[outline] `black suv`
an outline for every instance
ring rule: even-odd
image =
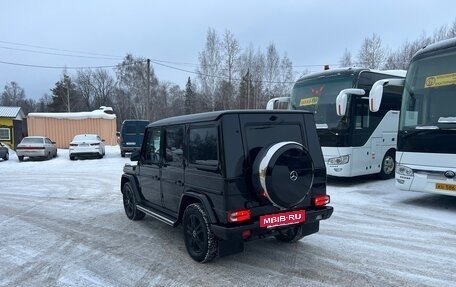
[[[147,214],[172,226],[182,223],[185,243],[189,255],[198,262],[208,262],[218,255],[223,256],[243,251],[245,241],[272,236],[283,242],[294,242],[319,230],[319,221],[329,218],[334,210],[328,205],[329,197],[326,193],[326,171],[312,113],[299,111],[244,110],[212,112],[170,118],[157,121],[147,126],[141,151],[132,154],[131,161],[138,161],[137,165],[126,165],[121,180],[121,188],[126,216],[132,220],[140,220]]]

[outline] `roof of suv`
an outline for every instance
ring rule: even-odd
[[[222,115],[231,114],[275,114],[296,113],[300,114],[307,113],[312,113],[306,111],[284,110],[226,110],[224,111],[217,111],[209,112],[187,115],[173,117],[160,120],[154,122],[148,125],[148,127],[177,124],[190,123],[200,122],[213,121],[219,119]]]

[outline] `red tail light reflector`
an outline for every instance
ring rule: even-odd
[[[312,204],[315,206],[323,206],[329,203],[330,203],[330,196],[328,195],[318,195],[320,196],[313,197],[312,200]]]
[[[251,214],[250,210],[246,209],[247,210],[241,210],[233,212],[229,212],[228,215],[228,221],[231,222],[239,222],[248,220],[251,218]]]

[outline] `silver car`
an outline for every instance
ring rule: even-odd
[[[43,158],[50,159],[57,156],[57,148],[54,142],[49,139],[50,138],[39,136],[30,136],[22,139],[21,143],[16,147],[16,153],[19,161],[23,161],[24,157],[35,158]]]
[[[8,146],[7,146],[4,144],[0,142],[0,158],[1,158],[6,161],[7,160],[9,159],[9,151]]]

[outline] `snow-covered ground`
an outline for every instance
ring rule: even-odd
[[[320,231],[294,244],[285,244],[269,239],[247,243],[244,253],[217,259],[209,264],[196,264],[187,254],[182,237],[182,227],[172,228],[147,216],[143,221],[131,222],[124,214],[119,185],[123,166],[130,159],[120,157],[119,147],[107,147],[105,159],[69,161],[68,150],[60,150],[57,158],[47,161],[27,161],[20,163],[13,152],[9,161],[0,161],[0,286],[440,286],[456,286],[456,197],[400,191],[394,187],[394,180],[380,181],[371,176],[347,180],[329,180],[327,189],[335,209],[332,218],[321,223]]]

